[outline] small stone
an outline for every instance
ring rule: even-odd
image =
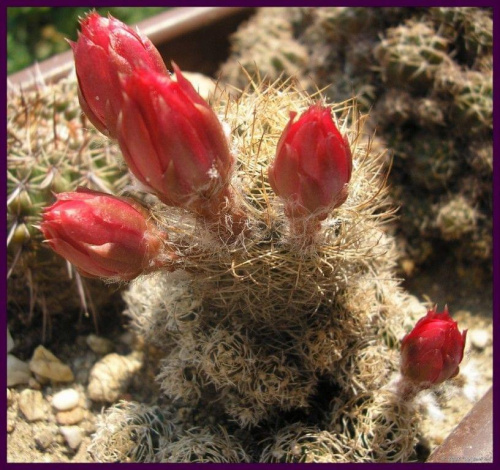
[[[46,415],[46,408],[44,400],[41,392],[39,391],[28,389],[24,389],[19,395],[19,407],[22,412],[26,418],[30,422],[44,419]]]
[[[14,342],[12,337],[8,328],[7,329],[7,353],[9,353],[14,347]]]
[[[473,329],[468,332],[468,337],[470,339],[472,346],[479,350],[483,350],[490,342],[490,335],[487,330],[481,329]]]
[[[55,436],[54,435],[49,429],[43,429],[35,435],[34,439],[36,444],[39,449],[43,451],[47,449],[54,441]]]
[[[28,384],[31,389],[36,390],[40,390],[42,389],[42,385],[33,377],[31,377],[29,382]]]
[[[10,354],[7,354],[7,387],[23,384],[28,384],[31,377],[31,372],[28,364],[25,362]]]
[[[55,355],[43,346],[39,345],[34,351],[33,353],[32,360],[45,360],[51,362],[61,362]]]
[[[110,353],[114,350],[114,346],[113,342],[108,339],[98,336],[94,334],[89,334],[86,339],[86,342],[90,349],[95,353],[101,355],[105,355]]]
[[[63,435],[69,447],[74,450],[78,449],[82,441],[82,432],[78,426],[61,426],[60,429],[61,434]]]
[[[7,406],[10,406],[13,402],[13,395],[10,389],[8,387],[7,390]]]
[[[143,355],[139,353],[133,353],[127,356],[123,356],[115,353],[113,353],[104,357],[94,365],[90,373],[88,388],[89,397],[94,401],[112,403],[119,399],[127,389],[134,374],[138,372],[142,366]]]
[[[42,346],[38,346],[35,350],[29,365],[31,371],[39,376],[49,379],[55,382],[70,382],[74,381],[74,376],[69,366],[63,363],[47,349]]]
[[[74,408],[78,405],[80,397],[78,392],[73,389],[64,389],[54,395],[52,399],[52,406],[59,411],[65,411],[70,410]]]
[[[61,411],[56,414],[56,420],[58,424],[66,426],[67,425],[72,425],[80,423],[84,419],[84,414],[82,408],[78,407],[67,411]]]
[[[10,433],[15,430],[17,420],[16,419],[16,414],[11,412],[8,412],[7,415],[7,432]]]

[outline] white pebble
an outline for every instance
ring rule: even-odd
[[[71,449],[76,450],[80,445],[82,441],[82,433],[81,429],[77,426],[61,426],[60,429],[61,434],[63,435],[68,445]]]
[[[91,334],[86,338],[86,342],[90,349],[97,354],[104,355],[108,354],[112,352],[114,348],[113,342],[108,339],[100,337],[94,334]]]
[[[7,353],[9,353],[14,347],[14,342],[12,337],[8,328],[7,329]]]
[[[470,330],[468,334],[472,345],[476,348],[480,350],[484,349],[489,343],[490,339],[490,335],[487,330],[481,329],[474,329]]]
[[[59,411],[63,411],[70,410],[74,408],[78,405],[79,401],[79,394],[76,390],[72,389],[65,389],[53,395],[52,402],[52,406]]]

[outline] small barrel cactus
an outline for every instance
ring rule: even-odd
[[[410,20],[405,24],[388,30],[386,38],[380,42],[374,52],[381,67],[381,75],[383,80],[393,86],[404,87],[417,91],[426,89],[433,83],[435,75],[440,66],[450,60],[447,54],[448,48],[448,42],[445,38],[438,35],[431,26],[421,21],[414,21]]]
[[[7,129],[7,213],[8,291],[9,309],[29,321],[40,311],[44,311],[44,317],[83,308],[89,312],[95,312],[110,299],[110,292],[102,288],[102,283],[83,280],[71,267],[42,243],[43,235],[36,227],[41,222],[41,210],[55,201],[55,194],[82,186],[108,193],[120,193],[130,181],[127,172],[120,163],[116,149],[89,127],[88,122],[82,114],[78,101],[74,78],[70,77],[56,84],[27,90],[9,89],[7,113],[8,124]],[[44,334],[51,334],[48,326]]]

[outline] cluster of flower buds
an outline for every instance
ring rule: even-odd
[[[450,317],[447,306],[442,313],[436,312],[436,308],[428,311],[427,315],[419,320],[414,327],[403,339],[401,345],[401,374],[402,378],[400,385],[405,394],[411,395],[440,384],[447,380],[456,376],[459,372],[459,365],[463,359],[467,330],[460,333],[456,322]]]
[[[225,214],[220,213],[223,209],[236,220],[241,218],[236,209],[231,207],[231,193],[229,185],[235,159],[230,153],[228,140],[221,123],[212,109],[182,74],[174,63],[175,81],[169,74],[158,52],[148,39],[112,17],[106,19],[93,12],[81,21],[82,30],[76,43],[72,43],[78,80],[80,102],[83,110],[97,129],[111,137],[116,138],[129,168],[146,189],[156,194],[161,201],[168,205],[187,209],[206,219],[218,221],[225,219]]]
[[[70,42],[74,54],[81,107],[98,130],[117,140],[128,167],[145,188],[154,194],[165,204],[189,210],[205,221],[210,229],[227,242],[246,229],[246,215],[236,204],[230,183],[235,161],[221,123],[212,109],[173,63],[175,79],[170,76],[160,55],[149,39],[112,17],[104,18],[92,11],[81,22],[81,32],[76,42]],[[53,249],[74,263],[83,274],[111,278],[129,279],[157,265],[161,238],[141,211],[124,200],[82,191],[59,195],[56,204],[45,211],[42,229]],[[294,123],[295,113],[291,113],[291,118],[280,139],[275,159],[269,169],[270,184],[285,203],[285,211],[293,231],[304,232],[308,240],[331,211],[343,203],[347,196],[347,185],[351,177],[352,159],[348,142],[339,132],[332,119],[329,108],[314,104]]]
[[[55,203],[44,210],[43,221],[40,226],[45,238],[53,250],[75,265],[82,276],[126,281],[134,278],[141,274],[167,266],[175,259],[175,254],[167,250],[167,236],[152,223],[146,210],[135,201],[79,187],[75,192],[60,193]]]

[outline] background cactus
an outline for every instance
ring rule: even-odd
[[[262,80],[274,81],[281,76],[285,80],[293,76],[304,86],[310,86],[311,82],[302,73],[308,61],[308,52],[306,48],[295,40],[294,29],[289,13],[283,16],[284,11],[279,9],[270,9],[265,15],[259,14],[252,17],[245,28],[239,30],[233,35],[232,44],[233,54],[221,68],[221,73],[225,81],[243,90],[248,82],[248,77],[258,74]],[[258,40],[256,40],[254,33],[258,34]],[[252,34],[246,33],[253,30]]]
[[[82,310],[91,313],[111,300],[113,293],[99,281],[83,280],[65,261],[55,254],[42,243],[43,236],[36,226],[41,221],[41,209],[55,201],[54,193],[76,189],[78,185],[112,193],[119,193],[129,182],[127,170],[120,164],[116,149],[90,127],[82,113],[78,102],[74,79],[69,78],[49,87],[41,86],[29,91],[10,89],[7,112],[8,126],[7,192],[8,254],[8,297],[9,311],[16,312],[16,318],[28,323],[43,311],[44,322],[50,321],[50,315]],[[50,334],[48,323],[44,323],[44,334]]]

